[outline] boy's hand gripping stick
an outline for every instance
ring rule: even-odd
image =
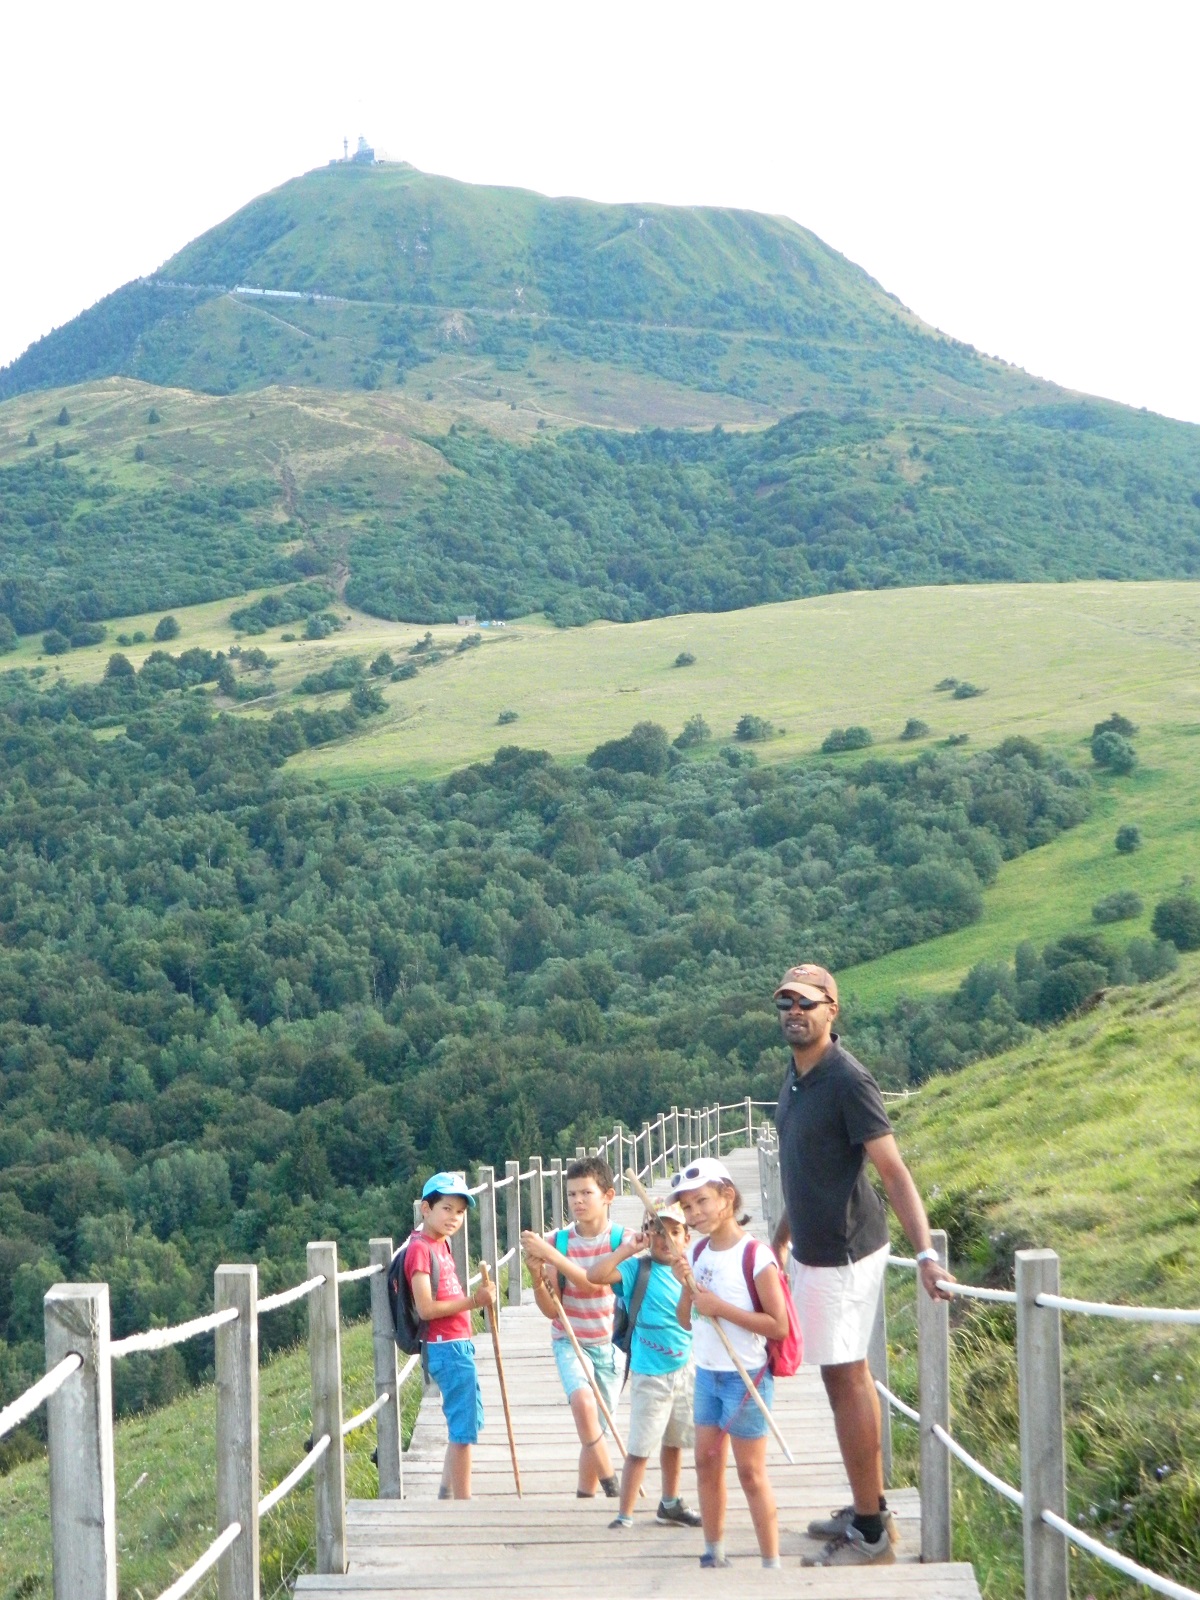
[[[499,1339],[497,1306],[492,1304],[485,1314],[490,1327],[496,1366],[516,1489],[519,1499],[523,1495],[512,1421]],[[483,1284],[489,1285],[490,1281],[487,1262],[480,1263]]]
[[[774,1419],[770,1410],[733,1346],[720,1320],[715,1318],[710,1320],[744,1384],[748,1394],[758,1407],[789,1464],[795,1465],[794,1458]],[[660,1232],[670,1249],[675,1262],[683,1267],[685,1284],[693,1298],[697,1292],[697,1285],[689,1262],[677,1248],[658,1218],[656,1204],[633,1170],[627,1170],[626,1175],[650,1217],[650,1226]]]

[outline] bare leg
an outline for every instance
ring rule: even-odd
[[[663,1500],[671,1500],[679,1497],[683,1455],[682,1447],[663,1445],[660,1455],[661,1483],[661,1496]]]
[[[866,1515],[878,1514],[880,1500],[884,1493],[881,1448],[881,1428],[878,1396],[866,1360],[822,1367],[821,1373],[832,1409],[839,1446],[850,1484],[856,1512]]]
[[[443,1472],[443,1482],[448,1483],[452,1499],[470,1499],[472,1467],[471,1445],[450,1443],[447,1446]]]
[[[600,1479],[613,1475],[611,1460],[602,1432],[595,1399],[590,1388],[575,1390],[571,1397],[570,1405],[582,1447],[579,1460],[578,1491],[586,1495],[595,1495]]]
[[[696,1427],[695,1455],[698,1494],[705,1538],[710,1545],[723,1538],[726,1510],[725,1466],[728,1450],[728,1435],[720,1428],[709,1424]]]
[[[732,1444],[739,1480],[748,1504],[762,1557],[769,1560],[779,1555],[778,1523],[775,1498],[766,1468],[767,1442],[766,1436],[755,1439],[734,1438]]]
[[[646,1472],[648,1458],[626,1455],[621,1479],[620,1514],[627,1517],[632,1516]]]

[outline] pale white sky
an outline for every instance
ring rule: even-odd
[[[257,194],[327,159],[361,132],[390,155],[457,178],[602,199],[724,204],[789,214],[849,256],[927,320],[982,349],[1069,385],[1200,422],[1200,302],[1197,291],[1200,8],[1190,3],[898,3],[629,0],[308,6],[215,0],[203,6],[65,1],[7,9],[0,72],[1,217],[0,364],[128,278],[145,272]]]

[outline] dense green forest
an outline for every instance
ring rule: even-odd
[[[538,1147],[567,1149],[617,1115],[634,1124],[670,1100],[772,1092],[781,1062],[769,986],[798,949],[843,966],[973,920],[1002,859],[1044,843],[1086,815],[1090,781],[1021,739],[974,757],[934,750],[904,764],[758,766],[742,748],[706,761],[681,756],[652,723],[600,748],[579,768],[515,747],[441,782],[332,796],[279,771],[288,754],[373,714],[375,690],[361,683],[343,710],[250,721],[213,713],[203,686],[228,665],[203,651],[159,653],[137,674],[117,664],[99,686],[34,693],[21,672],[0,679],[0,926],[0,1389],[17,1390],[40,1365],[40,1295],[51,1280],[97,1274],[110,1281],[118,1330],[203,1305],[218,1257],[258,1258],[268,1286],[296,1274],[307,1237],[360,1237],[403,1222],[420,1172]],[[190,1348],[164,1365],[122,1368],[122,1405],[159,1397],[207,1353]]]
[[[914,426],[901,443],[878,418],[805,412],[762,432],[576,432],[525,447],[459,429],[437,442],[451,467],[439,496],[398,519],[376,518],[353,544],[347,599],[373,612],[405,620],[449,620],[466,609],[503,619],[542,609],[564,626],[603,617],[624,622],[676,612],[723,610],[835,590],[978,581],[1193,576],[1200,568],[1200,442],[1115,407],[1079,403],[1035,411],[976,429]]]
[[[272,517],[279,486],[269,477],[231,479],[185,488],[130,488],[94,471],[82,471],[46,453],[0,471],[0,609],[22,634],[151,609],[194,604],[297,575],[297,568],[279,552],[280,542],[295,535]]]

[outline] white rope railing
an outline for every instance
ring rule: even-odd
[[[992,1289],[942,1280],[938,1280],[936,1287],[953,1297],[971,1299],[988,1302],[1016,1305],[1017,1301],[1016,1291]]]
[[[1119,1320],[1158,1323],[1200,1325],[1200,1309],[1180,1309],[1134,1306],[1077,1300],[1045,1293],[1036,1296],[1036,1304],[1045,1308]]]
[[[530,1168],[529,1170],[518,1174],[520,1181],[524,1182],[533,1179],[537,1171],[535,1168]]]
[[[907,1258],[894,1255],[889,1255],[887,1262],[887,1266],[915,1270],[918,1265],[917,1261],[912,1258]]]
[[[209,1332],[237,1319],[239,1312],[235,1306],[171,1327],[146,1330],[109,1343],[112,1359],[118,1359],[132,1354],[161,1350]]]
[[[884,1384],[876,1378],[875,1387],[880,1395],[884,1397],[893,1408],[908,1419],[919,1426],[921,1421],[920,1413],[901,1400]]]
[[[410,1357],[400,1370],[397,1381],[397,1393],[401,1390],[409,1377],[420,1364],[421,1358],[419,1353]]]
[[[341,1428],[342,1438],[346,1437],[373,1419],[392,1399],[391,1391],[384,1391],[373,1403],[342,1423]]]
[[[496,1265],[497,1271],[511,1260],[517,1253],[517,1246],[513,1245],[503,1255],[498,1258]]]
[[[303,1298],[325,1283],[326,1279],[323,1273],[290,1288],[260,1299],[257,1305],[259,1316],[280,1309]]]
[[[1200,1600],[1200,1592],[1166,1578],[1111,1550],[1099,1541],[1083,1533],[1063,1518],[1047,1509],[1042,1509],[1041,1520],[1077,1546],[1109,1566],[1149,1588],[1174,1600]]]
[[[469,1290],[482,1281],[482,1271],[473,1275],[469,1276],[467,1286]]]
[[[159,1596],[159,1600],[181,1600],[217,1562],[227,1549],[231,1547],[242,1532],[241,1524],[235,1521],[228,1526],[213,1542],[199,1559],[178,1578]]]
[[[481,1194],[487,1187],[486,1183],[482,1182],[468,1189],[468,1193],[473,1196]]]
[[[362,1280],[378,1274],[385,1270],[382,1263],[376,1263],[362,1268],[339,1271],[337,1275],[337,1281],[340,1285]]]
[[[0,1439],[30,1417],[46,1399],[55,1393],[70,1376],[83,1365],[82,1357],[75,1352],[66,1356],[32,1386],[0,1411]]]
[[[329,1434],[323,1434],[301,1461],[276,1487],[260,1500],[258,1510],[260,1520],[278,1505],[302,1480],[329,1447],[331,1441]]]
[[[497,1191],[504,1188],[513,1181],[513,1175],[509,1174],[504,1179],[495,1180],[492,1187]]]
[[[1020,1509],[1024,1508],[1024,1494],[994,1474],[961,1446],[944,1428],[935,1423],[930,1431],[954,1456],[994,1490]]]

